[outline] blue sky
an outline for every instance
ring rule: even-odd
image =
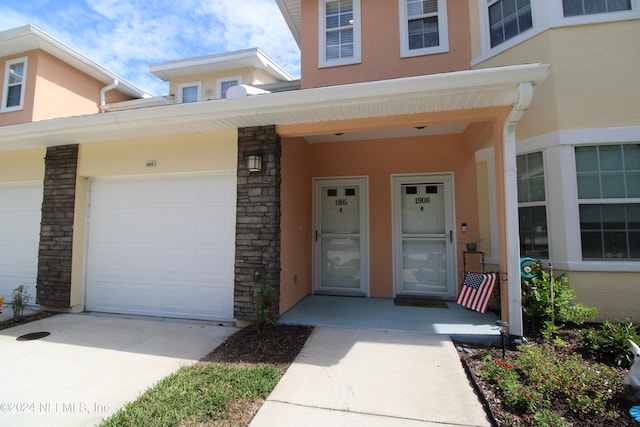
[[[28,24],[35,25],[73,49],[153,95],[167,95],[169,86],[151,74],[148,67],[152,64],[249,48],[258,47],[293,75],[299,78],[300,68],[300,52],[274,0],[7,0],[0,2],[0,31]]]

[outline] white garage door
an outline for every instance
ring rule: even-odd
[[[38,253],[43,189],[42,183],[0,184],[0,297],[7,297],[5,304],[10,302],[13,289],[22,284],[27,285],[31,298],[28,304],[35,304],[36,294],[36,283],[38,263]]]
[[[233,295],[235,244],[235,216],[236,182],[235,174],[200,174],[118,179],[94,179],[90,187],[90,197],[86,281],[86,309],[92,311],[228,321],[233,319]]]

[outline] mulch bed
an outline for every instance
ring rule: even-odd
[[[482,358],[488,354],[495,360],[502,360],[502,348],[489,347],[473,344],[456,342],[462,363],[465,367],[472,383],[476,386],[476,390],[480,395],[480,400],[485,406],[491,420],[498,426],[512,425],[521,426],[531,425],[522,420],[519,424],[516,416],[515,424],[506,422],[505,410],[495,387],[482,379],[480,375],[483,365]],[[554,410],[562,414],[564,419],[576,427],[588,427],[599,426],[616,427],[639,426],[640,424],[634,422],[628,412],[632,404],[622,397],[611,400],[610,410],[619,413],[618,419],[614,421],[607,419],[592,416],[588,417],[571,411],[563,401],[554,402]],[[560,350],[567,355],[578,351],[579,332],[575,330],[564,330],[560,332],[560,336],[568,345]],[[506,358],[517,359],[520,352],[509,347],[506,351]],[[612,367],[622,379],[629,372],[625,369]],[[538,344],[542,342],[541,340],[532,340]],[[590,362],[586,359],[585,364]]]
[[[54,312],[38,312],[32,315],[24,316],[20,321],[16,321],[12,319],[0,323],[0,330],[6,329],[12,327],[38,320],[51,317],[60,313]]]

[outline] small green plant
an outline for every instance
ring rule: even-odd
[[[279,298],[278,292],[271,285],[263,284],[256,292],[254,296],[256,304],[256,324],[258,332],[262,333],[266,327],[274,325],[277,320],[278,314],[277,310]]]
[[[482,378],[495,385],[505,406],[506,410],[515,415],[527,418],[535,425],[545,425],[543,419],[562,420],[551,412],[553,399],[562,399],[574,412],[588,414],[610,415],[606,404],[622,390],[622,381],[613,370],[602,364],[590,365],[585,363],[580,355],[561,356],[556,353],[554,347],[546,345],[519,346],[520,354],[517,359],[495,360],[488,356],[483,360]],[[564,425],[560,422],[552,425]]]
[[[571,427],[571,424],[563,418],[551,410],[547,409],[543,409],[535,414],[533,417],[533,427],[546,427],[550,426],[557,427]]]
[[[27,289],[26,285],[22,284],[12,290],[12,302],[11,304],[13,312],[14,320],[19,321],[23,319],[24,311],[30,299],[30,296]]]
[[[550,274],[542,269],[537,269],[535,278],[523,280],[522,297],[523,317],[529,333],[541,332],[546,339],[552,338],[560,327],[569,324],[579,325],[597,316],[597,308],[588,307],[581,303],[571,303],[576,296],[575,291],[569,288],[569,281],[567,276],[563,274],[553,278],[553,293],[551,292],[552,286],[552,279]]]
[[[629,369],[634,362],[633,355],[628,351],[627,339],[637,343],[640,342],[640,337],[638,334],[638,326],[634,325],[629,319],[624,321],[613,323],[607,321],[602,324],[599,329],[586,329],[581,331],[579,343],[581,352],[586,356],[601,362]]]

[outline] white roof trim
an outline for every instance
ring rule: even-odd
[[[515,104],[519,96],[518,85],[524,82],[539,84],[548,78],[549,65],[529,64],[448,73],[268,94],[244,98],[200,102],[48,120],[10,126],[0,127],[0,151],[7,151],[70,144],[82,144],[142,137],[203,132],[252,126],[298,124],[458,110]]]
[[[288,72],[267,55],[258,48],[253,48],[244,50],[199,57],[166,62],[157,64],[153,64],[149,66],[150,72],[164,81],[168,81],[172,78],[190,75],[209,73],[219,71],[231,70],[240,68],[249,67],[265,70],[275,78],[282,81],[290,81],[294,79]]]
[[[119,85],[117,90],[129,96],[136,98],[148,97],[150,95],[126,80],[89,59],[53,37],[34,25],[23,26],[0,32],[0,57],[23,53],[36,49],[40,49],[84,73],[107,85],[112,83],[118,79]]]
[[[301,40],[300,26],[301,20],[301,0],[276,0],[276,2],[298,46],[300,48]]]

